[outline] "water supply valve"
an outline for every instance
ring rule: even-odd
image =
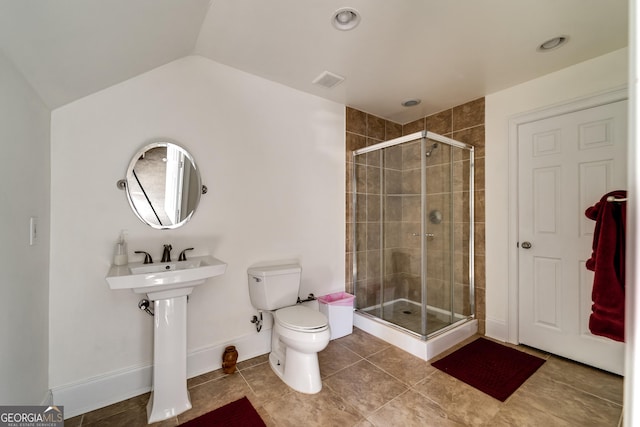
[[[251,321],[252,324],[253,322],[256,326],[257,333],[258,332],[260,332],[262,328],[263,320],[263,316],[261,311],[259,311],[259,317],[260,315],[259,319],[258,316],[254,315]]]
[[[149,300],[145,299],[143,299],[139,301],[138,306],[139,309],[144,311],[151,316],[154,316],[154,314],[149,307],[151,305],[150,304]]]

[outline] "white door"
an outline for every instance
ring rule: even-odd
[[[520,125],[518,131],[519,180],[518,184],[519,258],[519,341],[524,344],[621,375],[624,368],[624,344],[591,334],[588,325],[592,302],[591,297],[593,273],[585,268],[585,262],[590,257],[595,223],[584,216],[585,210],[609,191],[626,188],[627,101],[608,104]]]

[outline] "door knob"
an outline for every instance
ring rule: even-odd
[[[524,249],[529,249],[533,246],[532,245],[530,242],[526,241],[521,243],[521,247]]]

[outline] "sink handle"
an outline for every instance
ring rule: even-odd
[[[144,264],[149,264],[154,263],[150,254],[144,251],[135,251],[136,254],[145,254]]]
[[[195,249],[193,248],[189,248],[182,250],[179,256],[178,261],[185,261],[187,260],[185,252],[188,251]]]

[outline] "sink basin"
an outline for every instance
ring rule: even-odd
[[[202,259],[190,259],[192,260],[154,264],[130,264],[127,266],[131,272],[131,274],[139,274],[154,273],[195,268],[201,267]]]
[[[121,266],[112,266],[107,275],[106,280],[112,290],[130,289],[136,293],[146,293],[151,300],[167,298],[189,294],[194,287],[205,282],[208,278],[224,274],[226,267],[225,263],[211,256],[199,256],[188,260],[153,264],[133,263]]]

